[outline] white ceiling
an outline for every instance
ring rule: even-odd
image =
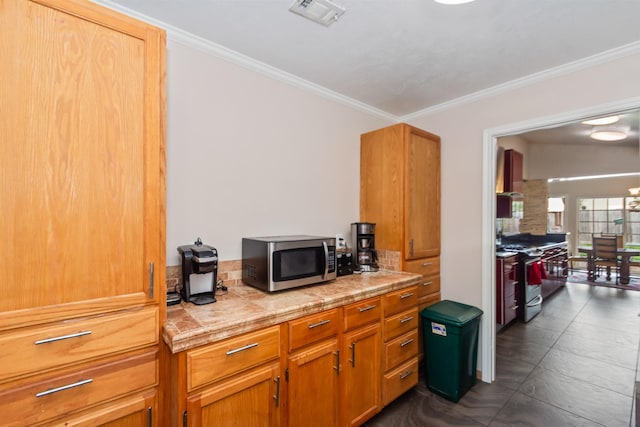
[[[142,17],[167,28],[170,38],[172,29],[186,32],[256,61],[393,116],[401,117],[516,80],[598,55],[638,48],[640,44],[640,0],[479,0],[464,5],[446,6],[430,0],[333,0],[347,11],[331,26],[325,27],[288,11],[294,0],[95,0],[100,3]]]

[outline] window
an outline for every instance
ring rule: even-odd
[[[640,212],[632,212],[628,207],[632,198],[618,197],[612,198],[593,198],[577,199],[578,213],[578,246],[591,246],[592,242],[592,236],[595,234],[607,233],[616,234],[624,234],[625,243],[640,241]]]
[[[564,197],[548,197],[547,222],[547,233],[561,233],[565,232],[564,221],[564,212],[565,202]]]
[[[636,197],[627,197],[626,200],[625,232],[627,245],[636,248],[640,247],[640,198]]]

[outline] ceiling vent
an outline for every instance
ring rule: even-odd
[[[292,12],[307,18],[322,25],[327,26],[338,20],[339,17],[344,13],[346,9],[336,4],[329,0],[295,0],[289,9]]]

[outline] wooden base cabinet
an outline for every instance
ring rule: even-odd
[[[244,426],[267,427],[279,425],[279,404],[280,370],[279,363],[277,362],[250,371],[230,380],[221,382],[214,386],[189,396],[187,400],[187,415],[188,425],[196,427],[205,426]]]
[[[287,425],[291,427],[298,426],[338,426],[338,410],[340,355],[338,343],[339,321],[339,313],[337,308],[288,322],[288,356],[286,372],[287,402]]]
[[[418,287],[412,287],[386,294],[383,298],[384,327],[383,332],[384,345],[383,364],[384,377],[382,386],[383,396],[382,404],[385,406],[418,383],[418,327],[419,323],[418,312]]]
[[[168,366],[166,373],[168,377],[169,409],[164,415],[170,420],[167,425],[199,427],[203,426],[334,427],[360,426],[375,415],[387,404],[417,384],[418,373],[417,286],[407,288],[310,315],[175,354],[167,354]]]
[[[278,426],[280,422],[281,392],[280,345],[280,326],[276,325],[176,354],[170,356],[170,402],[171,412],[168,416],[171,421],[166,424],[197,427],[217,426]]]
[[[358,426],[379,412],[381,408],[380,393],[381,386],[380,379],[381,372],[380,361],[381,347],[382,343],[380,319],[382,311],[382,306],[380,296],[344,307],[344,334],[341,340],[341,393],[340,398],[341,426]]]

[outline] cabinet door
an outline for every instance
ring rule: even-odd
[[[98,408],[94,408],[83,415],[77,416],[59,423],[67,427],[93,426],[104,427],[153,427],[159,425],[159,417],[157,409],[157,395],[156,390],[150,390],[147,394],[131,396]]]
[[[375,324],[344,335],[342,348],[343,360],[341,374],[342,386],[340,403],[343,416],[341,425],[350,426],[361,425],[363,421],[368,419],[378,412],[380,401],[380,381],[381,375],[380,364],[381,333],[379,324]]]
[[[100,311],[105,307],[78,305],[87,300],[109,301],[118,296],[120,306],[156,302],[160,292],[151,295],[151,273],[155,264],[156,285],[163,281],[164,253],[161,243],[164,227],[164,174],[163,170],[164,132],[161,116],[164,112],[164,35],[162,31],[88,2],[57,0],[32,1],[8,0],[2,2],[0,17],[0,39],[4,40],[0,54],[0,103],[3,117],[0,124],[0,204],[2,211],[0,218],[0,269],[3,273],[0,289],[5,297],[0,300],[0,324],[4,324],[6,312],[45,306],[37,315],[42,319],[61,317],[73,312],[77,316],[81,309]],[[6,322],[12,324],[14,316],[6,314]]]
[[[439,255],[440,251],[440,140],[433,135],[408,127],[406,159],[405,218],[405,259],[413,259]]]
[[[267,427],[279,425],[280,386],[279,363],[274,363],[267,366],[258,368],[227,381],[222,382],[201,392],[191,396],[187,400],[187,413],[188,425],[194,427],[211,427],[238,426]]]
[[[288,392],[288,426],[293,427],[333,427],[338,425],[338,396],[340,356],[336,339],[327,341],[295,354],[289,357]]]

